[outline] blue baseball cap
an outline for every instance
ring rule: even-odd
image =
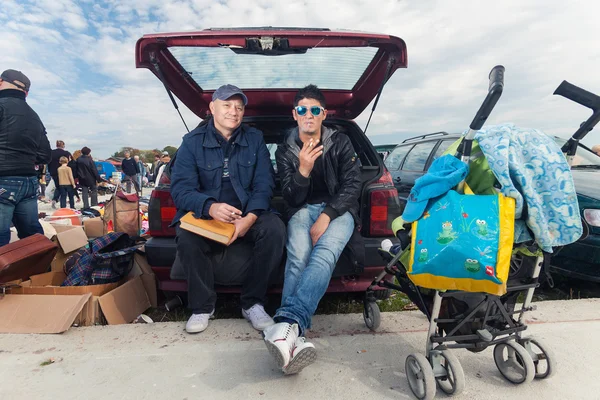
[[[406,222],[412,222],[419,219],[423,214],[427,206],[430,199],[443,195],[463,180],[465,179],[469,171],[469,166],[459,159],[451,155],[444,155],[433,162],[427,173],[415,181],[415,183],[409,195],[407,204],[402,215],[402,219]]]
[[[245,107],[248,102],[247,96],[242,92],[242,90],[235,86],[230,84],[226,84],[218,88],[213,94],[212,99],[213,101],[217,100],[221,100],[223,101],[227,100],[232,97],[237,95],[241,97]]]

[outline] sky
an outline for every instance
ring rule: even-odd
[[[194,31],[212,27],[285,26],[347,29],[389,34],[400,37],[407,43],[408,69],[398,69],[385,88],[368,130],[368,136],[374,144],[397,142],[414,135],[440,131],[461,132],[468,126],[486,93],[488,73],[494,65],[501,64],[506,68],[504,93],[487,124],[511,123],[567,138],[591,114],[590,110],[552,93],[563,79],[600,95],[600,79],[594,71],[600,70],[600,47],[597,42],[600,2],[572,0],[443,1],[439,0],[292,0],[152,0],[144,1],[2,0],[0,11],[0,71],[10,68],[23,71],[33,82],[27,101],[37,111],[45,125],[52,146],[57,139],[64,140],[71,151],[87,145],[95,158],[105,158],[124,146],[146,149],[179,146],[185,129],[160,83],[148,69],[135,69],[134,44],[143,34],[176,31]],[[600,126],[582,141],[589,146],[600,143]],[[200,120],[181,104],[183,115],[189,126],[195,126]],[[355,120],[362,128],[366,125],[370,107]]]

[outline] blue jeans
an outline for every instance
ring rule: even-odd
[[[336,264],[354,229],[354,221],[352,215],[348,212],[334,219],[313,248],[310,233],[310,229],[325,208],[324,204],[306,205],[294,214],[288,224],[287,257],[281,307],[277,310],[275,318],[295,320],[298,324],[301,333],[311,327],[311,319],[321,299],[326,291]]]
[[[61,185],[59,186],[60,194],[60,206],[62,208],[66,208],[67,196],[69,200],[69,204],[70,208],[74,209],[75,207],[74,199],[75,189],[70,185]]]
[[[31,177],[0,177],[0,246],[4,246],[10,242],[10,228],[12,222],[16,228],[20,239],[28,237],[36,233],[43,234],[43,229],[40,224],[38,218],[37,192],[39,183],[36,176]]]

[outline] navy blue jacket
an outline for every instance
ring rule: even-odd
[[[127,176],[134,176],[138,173],[140,173],[139,168],[137,164],[133,158],[132,157],[128,159],[123,159],[121,165],[123,173]]]
[[[224,157],[222,148],[211,131],[212,121],[198,127],[184,136],[174,161],[171,166],[171,192],[177,211],[173,224],[189,211],[193,211],[197,216],[201,216],[206,200],[219,201],[224,163]],[[263,211],[269,209],[274,187],[274,174],[269,152],[264,141],[262,132],[254,128],[243,125],[234,142],[229,159],[229,174],[232,185],[242,205],[244,215],[251,211]]]

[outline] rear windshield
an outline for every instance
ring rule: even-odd
[[[269,56],[253,54],[237,54],[227,48],[183,47],[169,47],[170,52],[197,84],[204,90],[215,90],[226,81],[243,89],[291,89],[300,88],[312,83],[323,89],[351,90],[367,68],[378,50],[376,47],[312,48],[303,54],[290,54],[275,56]]]

